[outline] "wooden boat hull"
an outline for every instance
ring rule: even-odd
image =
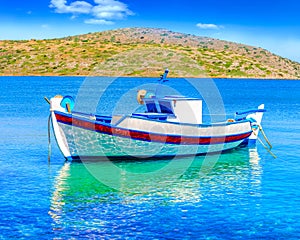
[[[252,134],[251,125],[249,121],[244,121],[209,125],[183,124],[159,121],[131,116],[124,117],[115,124],[107,123],[81,115],[77,115],[54,111],[52,114],[53,127],[57,142],[66,159],[75,159],[87,157],[132,157],[143,158],[175,156],[190,155],[195,155],[208,153],[219,152],[237,147]]]

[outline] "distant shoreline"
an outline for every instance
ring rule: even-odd
[[[92,75],[103,76],[128,76],[159,77],[167,66],[171,70],[170,77],[181,77],[198,78],[205,77],[233,79],[237,78],[246,79],[300,79],[300,63],[279,56],[263,48],[211,38],[198,36],[156,28],[126,28],[85,34],[56,39],[13,41],[0,41],[0,75],[5,76],[88,76]]]
[[[128,76],[116,75],[112,76],[100,75],[41,75],[37,74],[31,75],[20,75],[14,74],[16,75],[0,75],[0,77],[74,77],[72,78],[79,77],[105,77],[109,77],[136,78],[160,78],[157,76]],[[169,79],[185,78],[198,79],[205,79],[209,78],[214,79],[236,80],[267,80],[265,81],[272,80],[287,80],[296,81],[300,80],[300,78],[272,78],[252,77],[224,77],[220,76],[216,77],[203,77],[205,76],[193,77],[178,76],[174,77],[169,77]]]

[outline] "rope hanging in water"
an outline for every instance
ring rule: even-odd
[[[271,150],[272,148],[272,146],[265,133],[261,125],[258,125],[259,129],[261,132],[264,138],[268,144]]]
[[[51,152],[51,114],[50,112],[48,119],[48,162],[50,162]]]
[[[258,141],[259,141],[266,150],[276,159],[278,157],[271,151],[272,147],[272,146],[264,131],[265,130],[263,130],[261,125],[258,125],[259,129],[261,132],[265,140],[269,146],[269,149],[264,143],[258,136],[255,132],[254,130],[253,133],[256,137],[257,136]]]
[[[276,159],[277,157],[263,142],[259,137],[257,138],[262,145],[270,154],[271,155]]]

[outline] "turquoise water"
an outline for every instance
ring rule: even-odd
[[[49,106],[43,99],[57,94],[77,96],[77,100],[88,93],[90,100],[99,100],[96,92],[101,92],[105,84],[98,79],[88,82],[82,77],[0,77],[0,84],[0,207],[0,239],[82,239],[86,238],[97,239],[138,238],[185,239],[295,239],[300,238],[300,147],[300,122],[299,118],[300,102],[300,81],[268,80],[215,80],[223,101],[227,116],[237,111],[257,106],[261,103],[265,103],[267,111],[263,119],[263,127],[274,147],[273,152],[279,157],[275,159],[259,144],[253,149],[246,148],[234,150],[222,155],[203,156],[170,160],[159,160],[143,162],[113,162],[65,163],[52,135],[52,152],[50,165],[48,163],[47,122]],[[135,98],[127,98],[127,93],[136,93],[136,86],[150,82],[155,83],[155,79],[140,79],[127,78],[111,82],[96,108],[98,113],[124,112],[135,108]],[[171,88],[177,88],[180,93],[197,96],[197,91],[190,86],[186,86],[182,81],[174,79],[165,84]],[[210,113],[219,108],[212,100],[218,93],[212,91],[205,97],[210,107],[204,107],[204,114]],[[77,105],[78,109],[83,108],[93,110],[94,106],[88,102]],[[205,80],[197,79],[201,86],[206,86]],[[125,100],[120,103],[119,98]]]

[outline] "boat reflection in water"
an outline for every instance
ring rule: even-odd
[[[251,196],[261,196],[261,181],[262,169],[260,165],[260,157],[255,149],[244,148],[227,154],[202,156],[177,160],[164,160],[137,162],[120,161],[116,162],[96,162],[74,163],[66,162],[55,179],[54,189],[51,200],[51,207],[49,213],[53,220],[53,230],[69,232],[77,232],[79,227],[88,237],[92,228],[93,234],[104,233],[108,234],[109,228],[116,226],[120,227],[129,222],[134,225],[135,218],[144,218],[150,215],[154,218],[159,212],[153,209],[187,205],[198,208],[206,208],[211,204],[221,204],[220,201],[239,206],[245,204],[244,198]],[[100,181],[106,177],[105,184]]]

